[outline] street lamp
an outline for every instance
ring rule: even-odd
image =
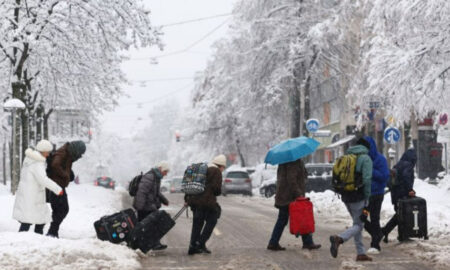
[[[18,154],[16,149],[18,140],[16,140],[16,110],[20,110],[25,108],[25,104],[21,100],[13,98],[8,100],[3,104],[4,110],[12,113],[12,157],[13,155],[12,162],[11,192],[14,194],[17,189],[19,181],[19,168],[20,158]]]

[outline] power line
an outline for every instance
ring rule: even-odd
[[[194,77],[176,77],[172,78],[164,78],[156,79],[138,80],[130,80],[133,82],[139,82],[137,83],[146,82],[160,82],[171,81],[188,80],[194,79]]]
[[[121,106],[138,105],[149,104],[157,102],[166,98],[176,93],[187,89],[193,85],[194,83],[195,82],[190,82],[190,83],[184,86],[169,92],[165,95],[149,101],[137,102],[121,104]]]
[[[208,20],[221,17],[227,16],[231,16],[233,14],[231,13],[224,13],[226,14],[221,14],[205,17],[194,19],[183,21],[172,23],[161,25],[156,27],[164,28],[162,27],[167,27],[179,25],[191,23],[201,21]]]
[[[220,24],[206,34],[198,40],[189,45],[185,48],[184,49],[165,54],[160,55],[152,57],[132,58],[128,59],[131,60],[137,61],[144,60],[155,60],[161,58],[167,57],[180,54],[185,53],[190,49],[207,38],[224,25],[231,19],[229,18],[228,18]]]

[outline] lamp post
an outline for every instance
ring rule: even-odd
[[[12,114],[12,159],[11,163],[12,169],[11,186],[11,190],[12,194],[15,194],[19,183],[20,158],[17,149],[17,144],[20,143],[20,137],[17,136],[16,131],[16,114],[17,110],[24,109],[25,105],[21,100],[14,98],[6,101],[3,106],[5,111],[10,111]]]

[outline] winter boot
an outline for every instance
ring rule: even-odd
[[[277,251],[283,251],[287,249],[283,247],[278,244],[274,245],[273,244],[269,244],[267,247],[268,250]]]
[[[343,239],[340,237],[336,235],[333,235],[329,237],[331,245],[330,248],[330,252],[333,258],[336,258],[338,254],[338,249],[340,245],[344,243]]]
[[[357,261],[372,261],[372,258],[368,256],[365,254],[359,254],[361,255],[357,255],[356,260]]]

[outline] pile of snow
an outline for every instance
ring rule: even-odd
[[[94,186],[90,184],[82,185],[76,185],[72,183],[67,190],[70,210],[60,229],[60,239],[55,239],[33,233],[33,226],[29,233],[18,233],[19,223],[12,219],[12,213],[14,198],[6,186],[0,186],[0,204],[2,208],[0,215],[0,269],[138,269],[140,266],[137,253],[123,245],[117,245],[97,240],[93,223],[102,216],[114,213],[121,209],[124,190],[119,189],[115,191]],[[48,230],[48,223],[43,232]]]

